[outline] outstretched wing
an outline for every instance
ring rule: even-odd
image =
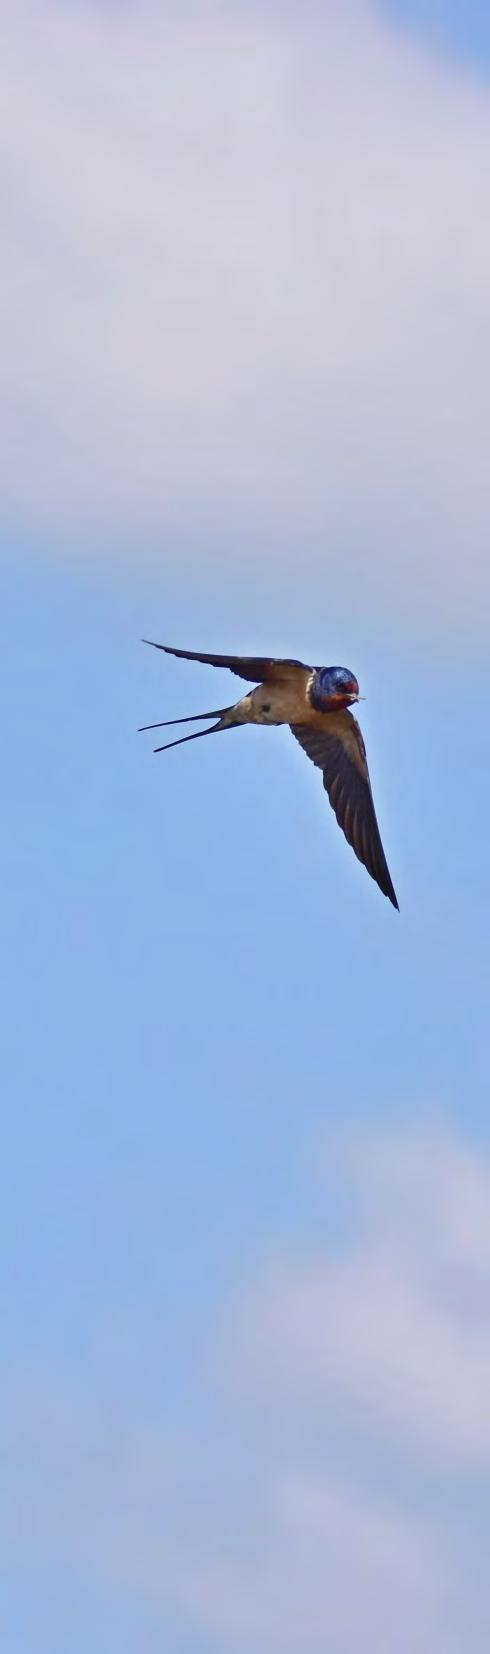
[[[143,641],[174,656],[218,667],[226,668],[241,678],[256,683],[262,683],[280,677],[283,669],[299,668],[308,670],[301,661],[267,657],[252,657],[194,652],[169,647],[144,639]]]
[[[398,904],[385,857],[375,813],[363,738],[357,721],[347,710],[335,713],[325,714],[313,725],[291,724],[292,732],[311,760],[323,773],[323,782],[338,822],[355,853],[396,909]]]

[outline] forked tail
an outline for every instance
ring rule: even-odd
[[[237,727],[238,720],[230,722],[222,722],[226,714],[232,711],[233,706],[204,713],[177,719],[163,721],[146,726],[140,726],[139,733],[159,728],[179,725],[189,722],[206,720],[210,718],[216,718],[217,722],[211,725],[211,727],[203,731],[197,731],[183,737],[178,738],[154,749],[155,754],[170,748],[224,729]]]

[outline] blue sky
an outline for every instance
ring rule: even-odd
[[[463,6],[456,0],[385,0],[385,9],[395,22],[401,20],[411,30],[417,30],[422,38],[427,38],[459,58],[473,60],[481,68],[486,69],[490,55],[490,21],[487,7],[483,0],[470,0]]]
[[[481,73],[488,47],[481,8],[444,8],[446,54],[433,54],[438,8],[385,7],[383,15],[352,4],[302,28],[235,10],[166,34],[161,15],[46,8],[45,29],[27,7],[29,42],[8,19],[8,54],[17,87],[6,277],[8,326],[2,529],[5,797],[0,832],[4,870],[4,1031],[2,1523],[5,1576],[0,1593],[8,1654],[168,1649],[169,1654],[360,1654],[367,1633],[382,1652],[415,1602],[406,1654],[457,1654],[486,1647],[490,1606],[480,1535],[488,1504],[489,1265],[488,1023],[487,496],[488,231],[482,219],[490,113]],[[402,912],[395,914],[345,845],[316,774],[286,731],[249,730],[157,757],[138,724],[218,705],[235,696],[236,682],[143,648],[142,635],[193,648],[276,652],[352,666],[366,697],[361,713],[380,825]],[[413,22],[419,55],[387,21]]]

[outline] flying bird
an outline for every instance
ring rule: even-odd
[[[213,654],[177,649],[144,639],[151,646],[177,657],[226,669],[257,686],[231,706],[186,718],[170,720],[142,727],[149,730],[202,720],[217,719],[208,729],[181,737],[153,750],[158,753],[190,740],[250,723],[269,725],[287,724],[307,755],[323,774],[323,782],[338,823],[357,856],[381,890],[398,910],[398,903],[383,849],[375,812],[364,743],[360,727],[348,709],[360,699],[359,686],[354,674],[345,667],[313,667],[298,660]]]

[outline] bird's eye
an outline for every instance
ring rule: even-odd
[[[270,711],[271,707],[270,708],[270,703],[262,703],[262,710],[264,713],[268,713]]]

